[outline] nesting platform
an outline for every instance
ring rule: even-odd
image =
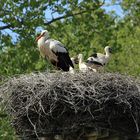
[[[118,74],[106,73],[96,73],[92,72],[86,73],[79,73],[71,74],[66,72],[64,73],[59,72],[57,73],[35,73],[26,75],[22,75],[18,77],[14,77],[0,87],[0,93],[7,105],[6,109],[8,113],[11,117],[12,125],[15,129],[17,134],[18,135],[27,139],[45,136],[50,137],[60,135],[64,137],[69,136],[73,137],[73,140],[80,138],[80,140],[85,139],[85,136],[89,136],[95,132],[102,134],[108,134],[106,133],[116,132],[123,136],[131,137],[135,138],[139,134],[140,128],[140,84],[139,80],[128,76]]]

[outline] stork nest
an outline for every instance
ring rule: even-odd
[[[43,73],[24,75],[17,77],[11,79],[0,87],[0,94],[3,95],[3,100],[7,101],[6,106],[8,113],[12,118],[12,124],[15,129],[17,134],[21,136],[31,136],[59,134],[74,134],[79,133],[84,130],[84,132],[89,133],[89,132],[99,128],[103,128],[112,129],[124,134],[128,134],[135,135],[139,133],[140,125],[140,84],[139,80],[124,75],[107,73],[102,74],[100,73],[95,73],[91,72],[87,73],[78,73],[74,74],[66,73],[61,73]]]

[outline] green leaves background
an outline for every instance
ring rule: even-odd
[[[67,47],[69,51],[71,56],[76,55],[83,52],[85,59],[91,54],[97,51],[102,53],[104,48],[107,44],[113,48],[113,53],[112,58],[109,64],[107,65],[106,70],[112,72],[119,72],[139,76],[140,72],[140,42],[139,38],[140,34],[140,8],[138,0],[118,0],[120,1],[114,0],[112,2],[113,5],[118,4],[121,6],[124,12],[124,17],[120,17],[114,12],[106,13],[102,6],[106,5],[105,1],[97,0],[57,0],[47,0],[49,1],[41,0],[34,1],[28,0],[22,1],[12,0],[6,1],[2,0],[0,4],[0,24],[0,46],[0,75],[12,75],[24,73],[28,73],[34,71],[41,71],[45,70],[51,66],[40,57],[35,40],[39,28],[43,29],[47,29],[50,33],[51,37],[57,39],[63,43]],[[15,33],[18,37],[13,39],[13,35],[8,33]]]

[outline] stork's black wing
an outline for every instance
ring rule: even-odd
[[[103,66],[103,64],[99,62],[95,61],[93,61],[87,60],[86,63],[90,65],[94,64],[93,65]]]
[[[55,53],[57,57],[58,60],[57,65],[58,68],[63,70],[64,71],[69,71],[69,69],[70,65],[73,69],[74,67],[74,66],[70,58],[68,53],[64,52],[58,52],[56,53]]]
[[[97,53],[95,53],[90,56],[91,57],[97,58]]]
[[[56,66],[58,68],[64,71],[69,71],[69,69],[70,65],[73,69],[74,67],[74,66],[69,56],[69,54],[67,50],[62,43],[56,40],[52,39],[48,40],[50,41],[50,46],[49,46],[52,52],[57,56],[57,61],[58,59]]]

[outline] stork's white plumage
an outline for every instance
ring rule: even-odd
[[[50,39],[49,34],[47,30],[43,30],[40,35],[36,39],[40,52],[43,57],[48,59],[53,65],[59,69],[63,70],[64,71],[69,71],[70,65],[73,69],[74,68],[73,64],[69,56],[69,53],[68,52],[62,43],[56,40],[52,39]]]
[[[74,74],[75,72],[74,68],[70,67],[69,70],[70,73]],[[74,66],[75,63],[75,58],[73,57],[71,57],[71,60]]]
[[[110,58],[111,52],[111,48],[108,46],[106,46],[104,50],[105,50],[105,54],[99,53],[95,53],[90,56],[87,60],[88,63],[92,63],[99,66],[103,66],[107,64]]]
[[[79,70],[82,72],[92,71],[96,72],[96,69],[92,68],[91,65],[85,62],[83,62],[83,55],[81,54],[78,55],[79,63]]]

